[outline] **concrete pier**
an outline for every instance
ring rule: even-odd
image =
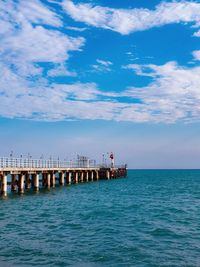
[[[51,187],[54,188],[55,188],[55,181],[56,181],[55,177],[55,173],[53,171],[51,174]]]
[[[31,177],[30,179],[31,174],[27,173],[26,172],[25,179],[25,189],[30,189],[31,187]]]
[[[121,177],[126,177],[127,173],[126,165],[122,166],[118,166],[112,167],[97,165],[91,165],[87,162],[81,166],[80,164],[76,165],[71,162],[69,163],[49,160],[45,161],[39,160],[21,159],[23,158],[18,159],[0,158],[0,194],[6,196],[8,189],[12,192],[18,191],[20,195],[28,190],[39,191],[40,187],[43,187],[49,189],[54,188],[58,184],[62,186],[65,185],[69,185],[73,183],[77,184],[80,182],[97,181],[103,179],[115,179]],[[11,184],[11,189],[7,186]]]
[[[66,173],[63,172],[59,173],[59,183],[60,185],[64,186],[65,180],[65,174]]]
[[[17,184],[16,174],[11,174],[11,190],[12,192],[16,192],[17,191],[17,187],[18,183]]]
[[[109,181],[110,177],[110,170],[107,170],[106,173],[106,177]]]
[[[96,180],[99,180],[99,173],[100,172],[96,171]]]
[[[84,173],[85,172],[81,171],[81,176],[80,181],[83,182],[84,182]]]
[[[94,174],[92,170],[91,172],[91,181],[95,180],[94,179]]]
[[[47,174],[46,173],[42,173],[42,186],[45,187],[46,186]]]
[[[35,192],[39,191],[39,174],[37,173],[35,174],[33,174],[32,177],[33,183],[33,187],[34,191],[37,191]]]
[[[72,173],[70,171],[68,174],[68,179],[67,183],[70,184],[72,183]]]
[[[89,180],[89,174],[87,170],[86,172],[86,182],[90,181]]]
[[[51,174],[49,173],[47,173],[46,187],[48,189],[50,189],[51,185]]]
[[[7,175],[5,172],[1,177],[1,195],[6,196],[7,196]]]
[[[18,192],[21,194],[25,193],[24,192],[24,186],[25,176],[22,172],[22,174],[19,174],[18,177]]]
[[[75,172],[75,183],[78,183],[78,172]]]

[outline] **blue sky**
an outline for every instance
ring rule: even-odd
[[[9,155],[12,149],[15,156],[31,154],[34,158],[43,155],[48,158],[50,156],[73,159],[79,154],[84,154],[101,161],[102,154],[113,151],[117,162],[126,162],[131,168],[200,168],[200,122],[200,1],[125,0],[121,1],[99,0],[95,1],[62,0],[9,0],[0,2],[0,123],[0,137],[1,155]]]

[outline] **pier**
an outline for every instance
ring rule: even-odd
[[[8,186],[10,186],[10,192],[17,192],[20,194],[24,194],[26,190],[31,190],[38,191],[42,188],[48,188],[46,189],[54,188],[58,184],[61,186],[86,182],[93,181],[97,181],[101,179],[114,179],[127,176],[127,170],[126,165],[116,166],[113,164],[109,165],[101,164],[97,164],[93,161],[85,157],[79,157],[76,162],[55,160],[50,159],[48,160],[40,159],[24,158],[2,157],[0,160],[0,194],[7,197],[8,190]]]

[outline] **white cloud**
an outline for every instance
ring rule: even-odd
[[[97,63],[92,65],[93,71],[101,73],[99,72],[107,72],[111,71],[111,66],[114,64],[110,61],[107,61],[99,59],[97,59],[96,62]]]
[[[1,116],[12,118],[13,117],[34,119],[37,120],[48,120],[52,121],[57,120],[85,119],[96,120],[96,119],[137,122],[172,123],[179,121],[191,122],[200,120],[200,67],[186,68],[180,66],[175,62],[169,62],[162,66],[152,65],[146,65],[142,66],[136,65],[129,65],[126,67],[132,71],[136,71],[138,75],[147,75],[153,78],[151,83],[142,88],[130,87],[124,91],[116,93],[107,91],[105,92],[99,89],[95,83],[55,84],[50,85],[45,83],[45,79],[35,86],[35,82],[27,81],[14,74],[8,69],[4,68],[2,73],[0,99],[1,102],[0,111]],[[126,102],[124,96],[129,99]]]
[[[57,27],[62,26],[62,22],[58,15],[45,6],[38,0],[31,0],[27,1],[25,0],[21,0],[18,2],[11,0],[7,0],[9,1],[1,1],[0,5],[1,33],[8,33],[8,30],[12,31],[14,26],[16,30],[20,30],[28,21],[31,23],[42,24],[46,24],[48,25]]]
[[[199,30],[193,34],[193,36],[198,37],[200,37],[200,30]]]
[[[106,101],[102,100],[104,93],[99,90],[96,85],[92,83],[88,84],[83,84],[79,83],[70,85],[62,85],[54,84],[50,86],[41,83],[36,85],[30,82],[26,82],[17,76],[12,76],[12,73],[8,72],[6,78],[5,76],[7,70],[4,70],[4,82],[1,87],[0,96],[1,105],[0,108],[0,115],[9,118],[27,118],[37,120],[44,120],[49,121],[79,119],[95,119],[114,120],[122,107],[127,105],[123,103],[117,103],[110,101]],[[14,86],[8,86],[15,82]],[[12,79],[12,83],[8,81]]]
[[[118,32],[122,34],[128,34],[132,32],[140,31],[155,27],[161,26],[166,24],[175,23],[193,23],[197,26],[200,25],[200,4],[192,1],[176,1],[168,3],[167,2],[163,2],[156,7],[155,10],[151,10],[142,8],[128,9],[117,9],[106,7],[99,6],[91,4],[87,4],[83,3],[75,5],[71,0],[64,0],[62,4],[63,8],[66,12],[69,15],[76,21],[80,21],[92,26],[108,29]]]
[[[18,20],[20,20],[20,17],[25,17],[21,20],[24,20],[24,18],[31,22],[41,24],[46,24],[51,25],[57,27],[62,26],[62,22],[58,15],[54,12],[50,10],[50,9],[46,7],[38,0],[28,0],[30,1],[25,0],[21,0],[20,3],[20,5],[18,5],[18,14],[16,14],[17,21]]]
[[[43,68],[39,67],[38,63],[42,63],[47,62],[53,64],[63,64],[69,57],[70,51],[80,50],[84,43],[84,38],[80,37],[75,38],[66,35],[59,31],[59,27],[55,30],[46,28],[46,26],[53,26],[55,27],[63,25],[61,21],[56,14],[45,6],[39,1],[28,1],[22,0],[17,3],[11,0],[9,1],[0,3],[0,22],[2,26],[0,32],[0,36],[1,40],[0,45],[0,61],[8,67],[9,66],[10,70],[21,76],[28,77],[42,74]]]
[[[137,75],[149,76],[153,78],[153,81],[148,85],[142,88],[130,88],[123,94],[134,99],[138,99],[142,102],[140,111],[149,116],[149,120],[160,122],[176,122],[177,120],[190,121],[199,121],[200,117],[200,81],[199,77],[200,73],[200,67],[186,68],[180,66],[175,62],[169,62],[164,65],[158,66],[153,64],[140,66],[138,65],[130,65],[126,66],[137,73]],[[131,113],[130,108],[127,110]]]
[[[33,27],[31,24],[27,23],[20,32],[14,32],[9,36],[5,36],[1,42],[1,46],[0,50],[1,54],[3,53],[7,53],[8,50],[10,50],[10,54],[6,57],[12,60],[17,58],[15,57],[20,57],[23,61],[36,62],[52,62],[56,63],[65,61],[68,57],[68,51],[79,50],[81,45],[84,43],[84,39],[80,37],[81,38],[74,38],[66,36],[62,34],[58,31],[52,30],[48,30],[40,26]]]
[[[63,64],[55,64],[54,68],[53,68],[48,71],[48,76],[55,77],[63,76],[67,76],[76,77],[77,75],[77,73],[73,71],[69,71]]]
[[[57,92],[58,91],[65,95],[66,100],[67,99],[81,101],[83,100],[86,101],[98,100],[98,95],[100,95],[102,94],[98,89],[95,83],[84,83],[86,84],[78,83],[74,83],[76,84],[61,85],[63,84],[58,85],[58,84],[53,85]]]
[[[195,50],[197,51],[193,51],[193,53],[192,53],[195,60],[200,60],[200,50]]]
[[[69,26],[68,26],[65,28],[72,31],[83,32],[87,30],[87,28],[83,28],[70,26]]]
[[[97,62],[98,63],[102,65],[107,67],[112,65],[113,63],[109,61],[106,61],[98,59],[96,60]]]

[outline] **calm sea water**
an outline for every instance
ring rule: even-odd
[[[4,200],[0,200],[0,266],[64,266],[91,267],[110,266],[200,266],[200,171],[191,170],[185,171],[173,170],[149,170],[139,171],[129,171],[128,178],[115,180],[94,182],[56,188],[50,191],[42,190],[38,193],[28,193],[23,196],[13,195]]]

